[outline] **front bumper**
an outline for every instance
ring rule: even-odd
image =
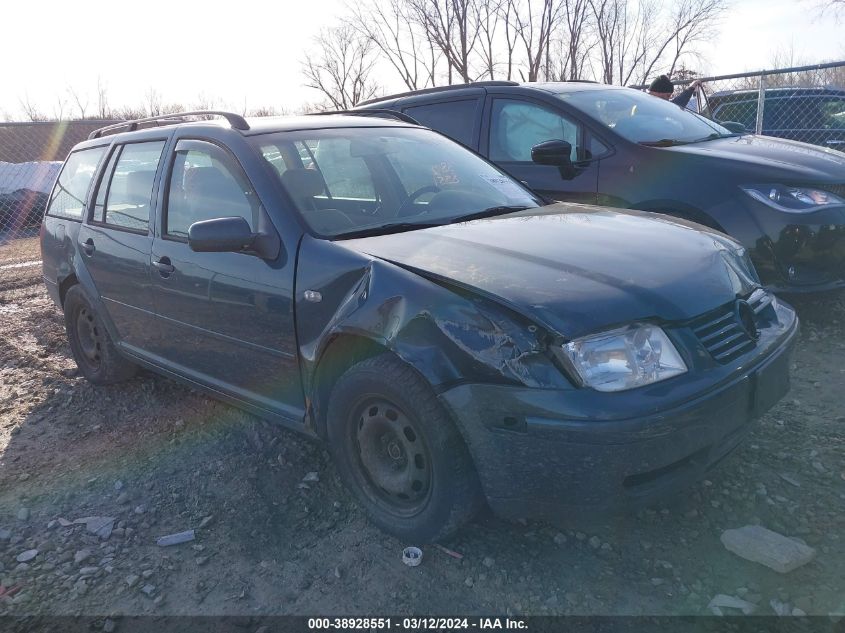
[[[753,243],[744,243],[748,247],[753,261],[762,281],[772,290],[778,292],[816,292],[845,287],[845,207],[839,206],[804,214],[794,214],[777,211],[758,201],[748,200],[751,215],[761,231]]]
[[[651,505],[687,488],[737,446],[750,428],[750,421],[772,407],[789,390],[789,357],[798,333],[798,321],[791,310],[791,322],[763,335],[756,349],[705,377],[694,373],[628,392],[602,393],[587,389],[558,391],[466,383],[441,394],[441,399],[461,428],[475,462],[488,501],[495,512],[512,518],[590,516]]]

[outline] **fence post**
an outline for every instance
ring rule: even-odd
[[[755,134],[759,135],[762,134],[764,109],[765,105],[765,98],[766,76],[762,74],[759,77],[758,94],[757,113],[755,127]]]

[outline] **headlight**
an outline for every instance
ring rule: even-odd
[[[642,324],[614,330],[574,340],[563,346],[564,354],[585,385],[604,392],[620,391],[655,383],[686,372],[687,368],[674,346],[661,328],[652,325]]]
[[[740,188],[753,198],[778,210],[791,213],[804,213],[814,211],[826,206],[845,204],[845,199],[828,191],[807,187],[796,187],[774,184],[770,185],[751,185]]]

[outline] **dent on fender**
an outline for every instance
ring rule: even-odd
[[[549,358],[548,346],[552,338],[548,333],[506,307],[463,289],[425,278],[398,265],[337,248],[343,242],[330,243],[304,238],[299,261],[322,262],[320,266],[297,272],[296,317],[305,393],[309,402],[314,398],[316,370],[323,363],[339,362],[335,355],[344,353],[343,345],[338,349],[333,346],[345,337],[365,339],[394,353],[421,373],[437,391],[461,382],[476,382],[520,385],[543,388],[565,388],[570,386]],[[320,302],[307,301],[304,297],[305,290],[320,293]]]

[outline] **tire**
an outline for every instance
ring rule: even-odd
[[[100,318],[93,308],[79,285],[74,285],[67,291],[64,302],[64,314],[66,331],[74,359],[79,369],[89,382],[99,385],[113,384],[130,378],[137,372],[137,367],[119,354]]]
[[[470,520],[483,505],[483,495],[473,463],[463,439],[426,381],[409,366],[389,353],[359,362],[341,376],[331,392],[327,415],[327,431],[330,450],[344,483],[355,493],[374,524],[406,542],[417,543],[435,542],[448,536]]]

